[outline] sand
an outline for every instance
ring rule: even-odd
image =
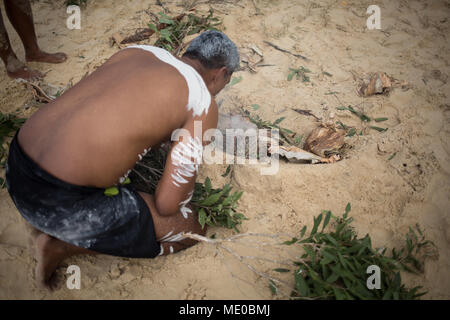
[[[242,77],[242,81],[219,94],[222,112],[236,112],[241,107],[257,104],[261,107],[254,113],[270,121],[285,116],[282,126],[306,135],[318,125],[314,118],[295,113],[291,108],[308,109],[325,121],[330,117],[361,130],[362,122],[347,111],[335,110],[338,105],[359,105],[370,117],[388,117],[388,121],[378,124],[389,129],[382,133],[369,129],[346,140],[351,146],[343,160],[334,164],[318,165],[280,163],[278,175],[260,176],[258,166],[234,165],[233,187],[244,191],[239,208],[250,219],[241,226],[243,232],[285,233],[298,234],[303,225],[312,226],[313,217],[326,208],[340,215],[351,201],[354,224],[360,236],[370,233],[374,246],[400,246],[409,227],[419,223],[440,251],[439,259],[427,261],[423,275],[403,275],[407,286],[424,285],[429,299],[450,299],[449,252],[450,196],[450,89],[446,77],[450,72],[450,40],[450,3],[446,1],[380,1],[382,30],[366,30],[366,9],[374,1],[255,1],[261,12],[258,16],[251,0],[220,3],[212,1],[197,6],[198,12],[206,12],[211,6],[224,21],[225,33],[243,49],[256,44],[264,54],[264,63],[275,65],[258,68],[257,73],[238,71],[233,77]],[[0,190],[0,299],[273,299],[267,280],[255,275],[230,256],[221,257],[211,245],[202,243],[177,254],[152,260],[119,258],[103,255],[68,258],[57,271],[61,285],[54,293],[38,289],[35,284],[34,272],[35,262],[27,247],[27,235],[21,219],[6,190]],[[145,9],[156,13],[162,10],[152,1],[90,1],[82,11],[81,30],[68,30],[65,23],[67,15],[62,1],[33,1],[34,18],[40,45],[49,52],[64,51],[70,56],[66,63],[59,65],[29,64],[47,74],[45,81],[62,87],[71,81],[76,83],[119,49],[110,45],[109,38],[116,32],[129,36],[137,28],[145,26],[151,20]],[[388,96],[380,95],[364,98],[358,96],[355,75],[381,71],[408,83],[408,91],[396,87]],[[36,108],[24,109],[32,97],[23,87],[8,78],[2,65],[0,75],[0,111],[10,112],[20,108],[28,117]],[[203,165],[198,180],[209,176],[216,187],[230,180],[221,176],[227,165]],[[81,290],[68,290],[64,284],[68,265],[78,265],[81,270]],[[301,67],[311,69],[309,84],[297,80],[287,81],[289,67]],[[13,47],[22,59],[24,54],[19,38],[5,18]],[[270,47],[263,41],[269,41],[311,60],[305,61]],[[183,12],[182,1],[163,1],[173,15]],[[207,232],[222,237],[233,235],[233,231],[213,228]],[[241,248],[243,254],[257,254],[253,248]],[[240,281],[230,275],[230,271],[249,282]],[[254,263],[263,272],[269,265]],[[440,70],[441,77],[433,77],[433,70]],[[153,38],[142,43],[152,44]]]

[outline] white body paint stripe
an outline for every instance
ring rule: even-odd
[[[208,110],[211,103],[211,96],[203,79],[197,71],[189,65],[176,58],[168,51],[157,47],[146,45],[132,45],[124,49],[133,48],[138,48],[152,53],[163,62],[167,63],[176,68],[185,79],[187,83],[189,91],[189,95],[187,107],[188,111],[192,110],[194,116],[200,116],[204,112],[208,113]]]
[[[179,142],[172,152],[171,155],[172,162],[175,168],[173,173],[170,175],[172,176],[174,185],[178,187],[182,184],[189,183],[185,178],[189,178],[194,176],[194,173],[198,173],[198,166],[202,158],[203,148],[199,138],[192,139],[192,137],[189,137],[187,142]]]
[[[179,203],[180,207],[181,206],[180,210],[184,218],[187,219],[188,217],[188,213],[192,213],[192,210],[186,206],[191,200],[193,196],[193,191],[192,191],[188,194],[188,198],[185,200]]]

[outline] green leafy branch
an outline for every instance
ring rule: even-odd
[[[293,68],[289,68],[290,72],[287,79],[289,81],[291,81],[295,75],[296,77],[297,78],[295,79],[300,80],[301,78],[302,82],[310,82],[310,78],[309,77],[306,73],[310,73],[312,72],[308,69],[302,66],[301,67],[297,69]]]
[[[229,183],[220,188],[214,189],[211,184],[211,180],[208,176],[203,183],[195,182],[193,197],[191,201],[192,208],[198,213],[199,221],[203,229],[205,225],[229,228],[239,232],[237,226],[241,224],[243,220],[247,220],[243,214],[237,212],[237,203],[244,192],[231,192],[232,188]],[[142,160],[137,163],[130,174],[131,184],[138,190],[153,194],[163,173],[168,153],[163,148],[153,149],[144,156]],[[228,166],[226,172],[221,176],[226,177],[231,171],[231,166]],[[109,192],[116,193],[114,189],[109,188]]]
[[[249,220],[241,213],[237,212],[237,202],[242,196],[243,192],[231,192],[232,188],[228,183],[223,188],[213,189],[211,185],[211,181],[208,176],[203,183],[196,183],[195,186],[193,198],[191,203],[198,213],[199,217],[199,222],[203,229],[205,225],[223,227],[233,229],[237,232],[239,232],[237,226],[241,224],[243,220]]]
[[[158,21],[158,25],[165,25],[164,29],[158,30],[157,25],[151,23],[147,26],[156,33],[158,38],[154,45],[165,49],[171,52],[178,51],[182,46],[183,39],[187,36],[198,33],[204,30],[218,30],[215,28],[221,24],[220,20],[216,17],[213,17],[213,12],[211,9],[208,15],[199,17],[191,13],[181,18],[183,19],[171,18],[161,11],[159,14]]]
[[[290,145],[298,145],[301,141],[302,136],[298,135],[291,130],[281,127],[280,124],[286,117],[281,117],[272,122],[265,120],[261,119],[258,115],[252,115],[248,110],[244,110],[244,114],[248,117],[250,121],[256,125],[258,129],[275,129],[279,130],[280,136],[284,141]],[[291,139],[295,137],[294,141]]]
[[[337,107],[337,110],[347,110],[354,114],[361,119],[361,121],[365,122],[366,123],[370,122],[373,120],[378,123],[379,122],[383,122],[389,119],[385,117],[375,118],[373,119],[368,116],[364,113],[356,110],[350,105],[346,107],[345,106],[341,106]],[[383,128],[376,126],[370,126],[370,128],[379,132],[383,132],[388,130],[388,128]],[[350,136],[353,136],[356,132],[355,130]]]
[[[300,244],[304,251],[300,260],[293,263],[296,267],[294,271],[295,287],[291,294],[291,299],[416,299],[427,293],[418,291],[423,287],[406,288],[401,279],[400,271],[404,271],[417,273],[423,271],[423,264],[426,257],[437,257],[437,251],[435,246],[432,242],[425,239],[418,225],[414,229],[410,228],[406,238],[406,245],[399,249],[393,249],[390,257],[386,255],[386,249],[372,249],[371,239],[369,235],[359,239],[354,230],[350,225],[354,219],[348,216],[352,206],[348,204],[342,217],[335,217],[331,211],[324,211],[315,218],[311,232],[306,236],[307,226],[303,227],[298,237],[282,243],[286,245]],[[380,266],[381,274],[381,288],[369,290],[367,286],[367,268],[372,265]],[[276,284],[272,281],[268,284],[272,292],[277,292]],[[273,271],[282,272],[290,272],[290,269],[278,268]]]

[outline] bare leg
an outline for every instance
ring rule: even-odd
[[[158,240],[163,239],[169,235],[169,238],[177,235],[182,232],[188,232],[205,235],[207,229],[202,229],[198,221],[198,215],[194,212],[188,214],[188,218],[186,220],[181,213],[167,217],[159,215],[156,209],[153,196],[147,193],[139,192],[149,207],[153,220],[156,237]],[[192,239],[186,239],[181,241],[161,241],[162,249],[162,255],[166,255],[172,253],[185,249],[192,246],[198,242]]]
[[[10,21],[19,35],[24,45],[27,61],[33,61],[51,63],[60,63],[66,61],[67,57],[64,53],[60,53],[50,54],[43,51],[39,48],[35,32],[31,6],[29,0],[6,0],[4,1],[7,14]]]
[[[40,72],[32,70],[26,67],[25,64],[20,61],[12,50],[9,39],[3,20],[2,15],[0,9],[0,57],[3,61],[6,67],[7,72],[8,76],[15,79],[20,78],[30,80],[32,80],[43,77]]]

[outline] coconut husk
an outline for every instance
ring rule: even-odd
[[[320,126],[315,129],[310,133],[305,142],[303,148],[307,151],[317,155],[321,157],[328,157],[334,154],[340,154],[340,149],[344,146],[344,142],[345,130],[339,130],[335,128],[326,126]]]

